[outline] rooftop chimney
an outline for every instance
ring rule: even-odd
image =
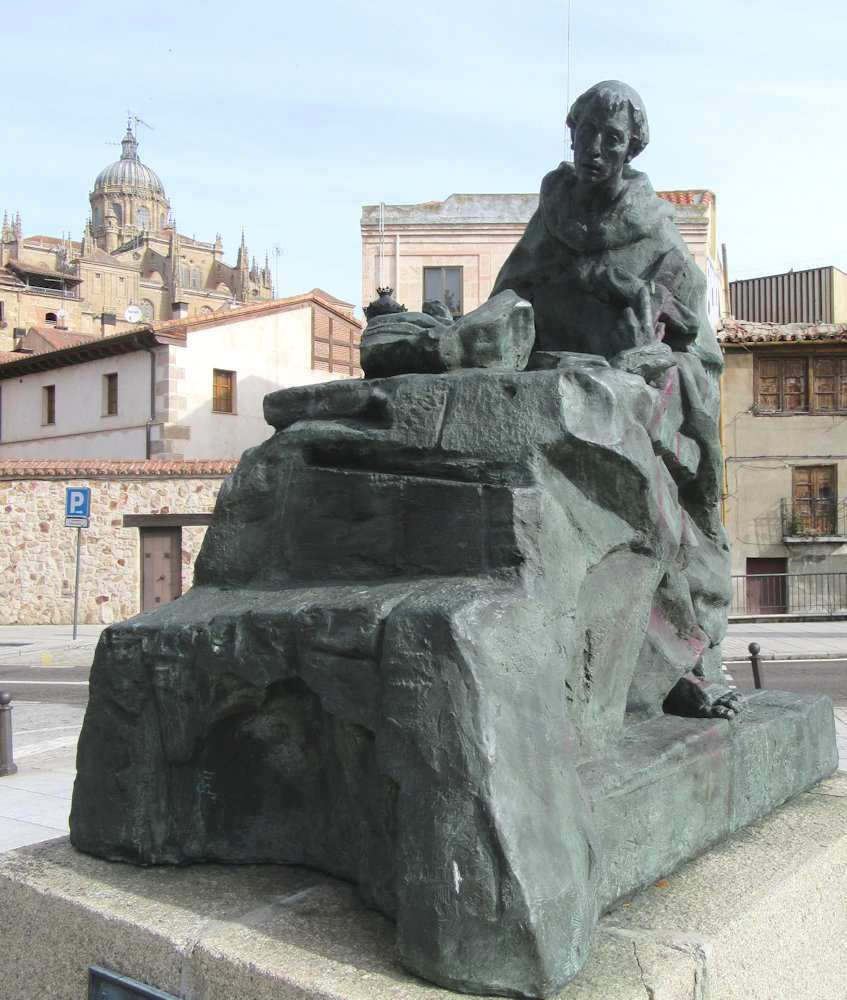
[[[174,302],[171,307],[172,319],[180,319],[187,318],[189,306],[187,302]]]
[[[103,312],[101,316],[101,336],[106,337],[114,334],[116,330],[116,314]]]

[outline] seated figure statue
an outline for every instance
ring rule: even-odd
[[[811,785],[837,766],[832,706],[826,698],[757,691],[742,703],[722,679],[720,652],[730,595],[729,546],[719,516],[722,464],[718,431],[720,352],[704,312],[704,281],[670,220],[671,210],[629,164],[648,139],[641,99],[624,84],[606,81],[579,97],[569,116],[576,159],[545,178],[538,210],[503,268],[489,301],[455,322],[439,305],[369,317],[360,350],[365,377],[276,390],[263,403],[273,435],[246,453],[221,488],[187,594],[103,631],[95,656],[70,818],[71,843],[82,852],[143,865],[213,861],[304,865],[356,883],[362,902],[392,919],[396,954],[407,969],[443,986],[474,993],[547,998],[571,979],[585,962],[598,916]]]
[[[603,81],[579,96],[567,117],[575,157],[543,178],[538,209],[499,273],[489,303],[454,323],[439,302],[425,302],[423,312],[381,317],[369,324],[362,341],[362,363],[368,376],[479,367],[515,367],[515,323],[499,325],[501,355],[494,356],[483,332],[491,328],[490,320],[516,304],[503,295],[509,290],[533,306],[535,331],[529,368],[572,366],[599,357],[642,377],[660,392],[666,407],[655,426],[656,444],[675,481],[686,520],[677,558],[657,588],[650,628],[629,689],[628,710],[633,717],[650,713],[658,701],[675,714],[733,718],[744,704],[739,694],[728,689],[722,677],[719,644],[725,634],[730,592],[729,542],[718,512],[724,472],[719,434],[721,353],[705,310],[705,281],[673,222],[673,207],[656,195],[647,177],[629,164],[648,145],[648,121],[640,96],[620,81]]]
[[[666,707],[687,714],[733,716],[742,705],[739,696],[722,685],[719,644],[725,633],[730,581],[729,543],[718,513],[724,473],[719,435],[721,353],[705,311],[705,282],[673,222],[673,207],[656,195],[647,177],[629,165],[649,142],[648,122],[642,100],[632,88],[619,81],[604,81],[590,88],[574,102],[566,120],[572,136],[573,164],[565,162],[543,179],[539,207],[498,276],[492,295],[511,288],[534,306],[537,352],[571,351],[598,354],[650,377],[649,356],[660,361],[663,347],[676,370],[661,377],[662,389],[670,390],[669,381],[678,381],[683,415],[681,430],[698,459],[695,469],[676,461],[678,449],[672,448],[666,458],[679,488],[681,504],[691,519],[676,569],[665,578],[656,599],[659,612],[646,647],[670,667],[669,675],[656,676],[655,656],[651,667],[652,677],[636,676],[629,701],[634,709],[653,683],[673,680],[674,649],[667,646],[666,614],[660,612],[692,601],[698,625],[709,640],[692,672],[670,691]]]

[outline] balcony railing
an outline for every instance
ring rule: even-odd
[[[796,539],[841,536],[847,535],[847,499],[825,498],[794,499],[783,498],[781,502],[782,515],[783,537]]]
[[[784,615],[802,615],[807,614],[830,615],[847,613],[847,572],[815,573],[748,575],[732,576],[733,596],[729,616]]]

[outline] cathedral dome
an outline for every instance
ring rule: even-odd
[[[129,126],[122,142],[122,151],[120,159],[101,170],[94,183],[94,193],[113,186],[131,187],[139,191],[153,192],[165,197],[163,185],[158,175],[139,160],[137,150],[137,142]]]

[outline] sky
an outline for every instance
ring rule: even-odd
[[[847,9],[842,0],[714,0],[710,4],[653,0],[570,0],[488,0],[430,0],[425,4],[348,0],[219,2],[144,5],[78,0],[70,7],[21,7],[4,24],[3,142],[0,151],[0,212],[21,213],[24,235],[82,235],[93,181],[103,167],[119,158],[128,111],[146,124],[138,124],[139,157],[161,177],[180,233],[211,242],[220,231],[227,262],[234,263],[243,227],[250,253],[262,263],[268,253],[278,295],[295,295],[317,286],[361,307],[361,206],[443,200],[453,193],[537,193],[542,177],[565,157],[565,109],[581,92],[602,79],[623,79],[639,92],[647,108],[652,142],[633,164],[648,174],[656,190],[709,188],[716,193],[718,241],[727,247],[729,280],[829,265],[847,271],[847,74]]]

